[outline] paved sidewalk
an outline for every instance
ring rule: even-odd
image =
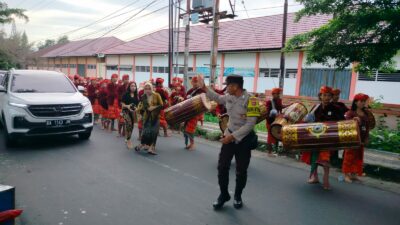
[[[400,170],[400,154],[382,151],[370,149],[366,149],[364,156],[364,160],[365,164],[377,166],[380,166],[392,169]],[[220,131],[219,125],[214,123],[204,122],[204,124],[201,128],[206,130],[209,131]],[[266,143],[268,133],[264,132],[257,132],[258,136],[259,142],[264,143]]]

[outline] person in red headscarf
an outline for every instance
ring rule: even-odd
[[[79,74],[75,74],[73,77],[74,80],[73,81],[74,84],[77,88],[80,84],[80,75]]]
[[[110,132],[115,131],[117,130],[114,128],[115,120],[119,118],[120,114],[119,110],[118,93],[118,83],[117,85],[118,79],[118,75],[116,74],[112,74],[111,78],[111,82],[108,84],[107,89],[107,93],[108,113],[108,117],[111,121],[111,125],[109,129]]]
[[[95,123],[97,123],[101,113],[101,109],[99,103],[98,95],[99,91],[99,86],[96,78],[92,78],[87,88],[88,97],[92,105]]]
[[[370,121],[368,115],[367,103],[369,96],[365,94],[360,93],[355,95],[353,100],[352,105],[350,110],[346,112],[345,117],[348,120],[354,119],[354,120],[358,121],[362,145],[359,149],[346,149],[344,152],[343,162],[342,167],[342,171],[345,176],[344,180],[349,183],[352,183],[352,181],[360,181],[359,176],[362,176],[363,170],[364,146],[368,144],[370,125]]]
[[[272,99],[266,101],[266,108],[267,112],[266,125],[268,134],[267,135],[267,147],[268,155],[271,156],[276,156],[272,153],[273,149],[273,145],[278,146],[278,142],[272,135],[271,129],[271,125],[275,120],[276,116],[278,116],[278,114],[282,113],[283,105],[281,97],[282,89],[280,88],[273,88],[271,93],[272,95]]]
[[[183,86],[176,82],[177,83],[170,85],[172,86],[172,90],[171,94],[169,98],[170,105],[173,106],[181,102],[186,99],[186,94],[181,92],[183,91],[182,90]],[[179,134],[182,127],[182,124],[173,124],[175,125],[171,125],[171,129]]]
[[[320,103],[312,107],[311,113],[307,115],[305,121],[308,122],[319,122],[334,121],[345,120],[344,115],[341,114],[339,108],[335,106],[332,102],[332,88],[330,87],[324,86],[320,88],[319,97]],[[318,166],[322,166],[324,170],[323,183],[323,187],[326,191],[330,189],[329,177],[330,159],[330,151],[326,150],[324,151],[320,151],[304,152],[302,155],[302,160],[307,163],[311,165],[311,169],[308,184],[315,184],[319,183],[318,174]]]
[[[155,88],[155,92],[156,92],[161,96],[163,103],[163,108],[160,113],[160,126],[163,128],[164,132],[164,136],[167,137],[169,136],[167,129],[168,129],[168,125],[166,121],[165,116],[164,110],[169,106],[169,94],[167,90],[163,87],[164,79],[162,78],[157,78],[155,84],[156,82]]]
[[[341,114],[345,115],[345,113],[349,110],[347,106],[342,102],[339,101],[341,92],[340,89],[333,89],[332,92],[332,102],[339,110]],[[338,153],[339,151],[335,150],[337,151],[331,151],[331,162],[333,166],[340,166],[339,153]]]
[[[227,113],[227,111],[225,105],[221,104],[218,104],[215,110],[215,114],[217,117],[221,117],[223,115]],[[217,93],[221,95],[225,95],[226,87],[222,88],[224,89],[219,89],[215,87],[213,87],[213,90]]]
[[[125,132],[124,119],[121,112],[122,112],[122,103],[121,105],[122,98],[126,92],[130,83],[129,82],[129,76],[130,75],[126,74],[122,76],[122,80],[120,84],[118,86],[118,108],[120,112],[120,114],[118,118],[118,137],[123,137],[125,136]]]
[[[107,130],[109,129],[109,125],[108,110],[107,95],[108,93],[107,88],[108,84],[108,80],[103,80],[100,84],[99,92],[98,94],[99,104],[101,108],[100,115],[101,113],[101,128]]]
[[[341,92],[340,89],[333,89],[332,92],[333,98],[332,96],[332,101],[334,104],[335,105],[340,109],[341,113],[345,114],[349,109],[344,103],[339,101],[340,100],[340,96]]]
[[[185,145],[186,145],[185,149],[190,150],[194,150],[194,133],[195,133],[198,121],[201,116],[201,115],[194,117],[184,123],[184,131]],[[205,92],[200,86],[200,84],[197,76],[196,76],[191,79],[191,82],[192,88],[188,90],[186,97],[186,99],[188,99],[198,95]]]

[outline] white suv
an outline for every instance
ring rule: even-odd
[[[90,101],[80,93],[74,85],[64,74],[57,72],[37,70],[12,70],[7,72],[3,80],[0,84],[0,124],[4,129],[4,133],[6,145],[13,146],[20,137],[29,137],[66,134],[71,135],[78,134],[80,139],[89,139],[93,128],[93,113]]]

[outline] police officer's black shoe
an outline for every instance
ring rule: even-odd
[[[242,197],[234,197],[234,201],[233,204],[235,209],[239,209],[243,207],[243,202],[241,198]]]
[[[213,207],[215,211],[216,210],[220,209],[224,206],[225,202],[229,201],[231,198],[229,194],[220,194],[220,195],[217,200],[217,201],[213,203]]]

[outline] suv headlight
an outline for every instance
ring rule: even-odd
[[[88,100],[89,101],[86,101],[80,104],[84,107],[86,107],[92,103]]]
[[[7,103],[11,106],[21,108],[25,108],[29,105],[25,104],[12,102],[11,102]]]

